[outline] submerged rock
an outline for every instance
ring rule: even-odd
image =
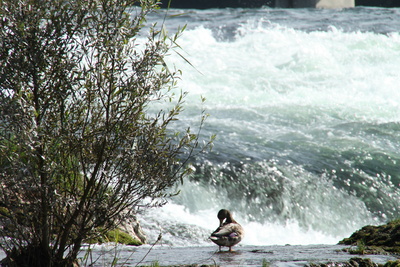
[[[370,226],[372,225],[365,226],[361,229],[355,232],[348,238],[346,238],[339,242],[339,244],[350,245],[354,245],[359,247],[359,250],[371,250],[379,253],[379,250],[383,250],[392,253],[400,254],[400,219],[389,222],[385,225],[375,226]]]

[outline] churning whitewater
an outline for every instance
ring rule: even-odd
[[[164,207],[141,215],[140,220],[152,243],[162,232],[164,244],[176,246],[199,245],[212,245],[207,238],[218,225],[216,214],[220,208],[228,208],[247,231],[242,245],[303,244],[334,244],[363,225],[381,223],[399,216],[400,187],[400,59],[400,9],[364,8],[334,10],[298,9],[291,10],[263,8],[259,9],[172,10],[155,14],[151,19],[162,21],[166,15],[165,27],[172,33],[179,26],[188,25],[178,42],[182,49],[177,48],[177,53],[172,52],[167,61],[184,73],[178,87],[187,92],[186,108],[177,127],[197,127],[202,107],[210,114],[202,133],[205,138],[213,133],[218,134],[212,152],[199,156],[192,163],[194,172],[178,189],[182,192]],[[201,105],[201,95],[208,100]]]

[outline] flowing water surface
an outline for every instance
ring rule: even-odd
[[[337,251],[339,246],[312,246],[308,244],[334,244],[366,224],[378,224],[399,217],[400,185],[400,9],[360,8],[333,10],[311,9],[260,9],[162,10],[148,18],[150,22],[165,20],[165,28],[172,33],[180,26],[188,25],[178,42],[181,48],[167,57],[170,67],[175,66],[184,73],[178,87],[189,92],[186,102],[186,109],[176,127],[197,127],[203,107],[210,115],[202,132],[202,137],[218,134],[212,152],[200,155],[192,162],[194,173],[178,189],[182,192],[163,208],[150,210],[138,217],[151,243],[162,233],[161,246],[146,258],[147,264],[159,260],[162,264],[213,263],[236,266],[260,266],[263,258],[277,266],[299,266],[308,262],[346,259],[350,256]],[[235,255],[214,254],[217,248],[206,238],[218,225],[216,214],[220,208],[229,208],[247,232]],[[107,260],[118,257],[132,267],[147,253],[148,247],[136,248],[125,247],[114,251],[114,255],[102,257],[102,248],[95,249],[99,266],[107,266]],[[255,246],[264,246],[259,255]],[[204,97],[208,100],[202,105],[200,98]],[[385,263],[388,257],[376,259]],[[287,244],[303,246],[273,246]],[[190,250],[190,246],[200,247]]]
[[[235,218],[247,229],[243,245],[308,244],[334,244],[365,224],[378,224],[399,217],[400,183],[400,9],[360,8],[332,10],[312,9],[262,9],[169,10],[167,14],[163,10],[151,16],[150,21],[161,21],[166,17],[165,26],[171,33],[180,26],[188,25],[178,42],[181,48],[168,57],[169,64],[183,70],[182,80],[177,85],[189,93],[179,125],[197,127],[202,107],[210,114],[202,133],[205,138],[213,133],[218,134],[212,152],[199,156],[193,162],[194,174],[179,187],[181,193],[166,206],[141,215],[140,219],[150,240],[155,240],[161,231],[164,244],[175,246],[211,245],[206,236],[219,225],[216,215],[220,207],[232,210]],[[200,96],[208,100],[201,105]]]

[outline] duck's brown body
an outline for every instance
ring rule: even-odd
[[[227,210],[223,209],[218,212],[218,217],[220,221],[220,226],[211,234],[210,238],[213,242],[219,246],[220,251],[223,246],[229,247],[229,251],[232,251],[232,247],[240,242],[244,236],[244,231],[241,225],[233,219],[231,213]]]

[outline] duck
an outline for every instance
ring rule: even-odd
[[[219,227],[213,232],[209,238],[210,240],[219,246],[219,251],[221,252],[222,247],[229,247],[229,252],[232,252],[232,247],[239,243],[243,239],[244,235],[244,230],[240,224],[234,220],[230,211],[226,209],[222,209],[218,212],[217,216],[220,222]]]

